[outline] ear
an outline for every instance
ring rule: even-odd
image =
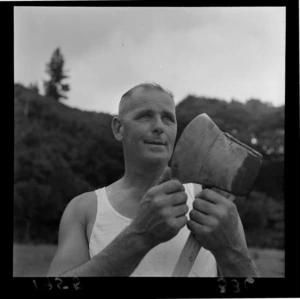
[[[122,141],[123,137],[123,127],[120,120],[118,116],[114,116],[112,120],[111,126],[115,139],[119,141]]]

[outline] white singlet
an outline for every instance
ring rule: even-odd
[[[108,200],[105,187],[95,191],[97,198],[97,212],[89,243],[89,252],[91,258],[102,250],[127,226],[131,223],[132,219],[123,216],[116,211],[111,205]],[[160,244],[149,251],[132,274],[131,276],[171,276],[176,263],[190,232],[185,225],[175,237],[168,241]],[[202,247],[190,272],[189,277],[217,277],[217,265],[214,257],[211,252]],[[194,184],[184,184],[185,190],[188,197],[187,204],[191,210],[194,197]]]

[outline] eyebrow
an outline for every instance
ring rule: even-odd
[[[144,113],[150,113],[150,114],[154,112],[154,110],[150,109],[143,109],[143,108],[139,110],[136,113],[137,117],[138,116]],[[175,119],[175,115],[169,111],[165,110],[163,110],[162,113],[162,115],[166,115],[172,118],[173,119]]]
[[[170,117],[174,120],[176,120],[176,115],[175,115],[172,113],[168,111],[165,111],[164,109],[163,114],[164,115],[166,115]]]

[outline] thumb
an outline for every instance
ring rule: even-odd
[[[166,167],[166,168],[162,174],[159,178],[156,184],[157,185],[161,184],[169,180],[171,180],[171,169],[170,167]]]

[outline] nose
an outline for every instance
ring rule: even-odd
[[[163,133],[164,132],[163,127],[163,123],[160,116],[158,116],[154,118],[153,123],[154,121],[153,126],[153,132],[159,134]]]

